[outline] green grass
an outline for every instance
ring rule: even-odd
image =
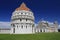
[[[40,33],[38,34],[0,34],[0,40],[60,40],[60,33]]]

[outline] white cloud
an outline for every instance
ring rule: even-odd
[[[35,24],[35,28],[37,26],[36,22]]]
[[[10,28],[11,26],[10,27],[10,22],[4,22],[0,21],[0,28]]]
[[[53,22],[49,22],[48,20],[48,24],[53,24]]]
[[[47,22],[49,24],[53,24],[53,22],[51,22],[43,20],[42,22],[46,23]]]
[[[59,30],[60,28],[60,24],[58,28]]]

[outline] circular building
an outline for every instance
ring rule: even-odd
[[[19,6],[21,7],[16,8],[16,10],[12,13],[11,20],[11,27],[12,25],[11,29],[11,33],[19,34],[23,34],[34,33],[34,17],[33,12],[24,4],[26,3],[23,3]]]

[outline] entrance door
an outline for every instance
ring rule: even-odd
[[[15,33],[15,28],[13,28],[13,33]]]

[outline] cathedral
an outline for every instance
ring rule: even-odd
[[[26,3],[22,3],[19,7],[15,9],[16,10],[12,13],[11,20],[11,29],[10,33],[13,34],[30,34],[42,32],[58,32],[58,25],[57,21],[56,21],[52,23],[46,22],[48,21],[43,21],[43,20],[39,22],[37,26],[35,26],[34,19],[34,15],[32,11],[24,4]]]
[[[58,32],[58,25],[57,21],[53,22],[54,23],[46,21],[43,20],[39,22],[35,29],[36,34],[37,33],[42,32]]]

